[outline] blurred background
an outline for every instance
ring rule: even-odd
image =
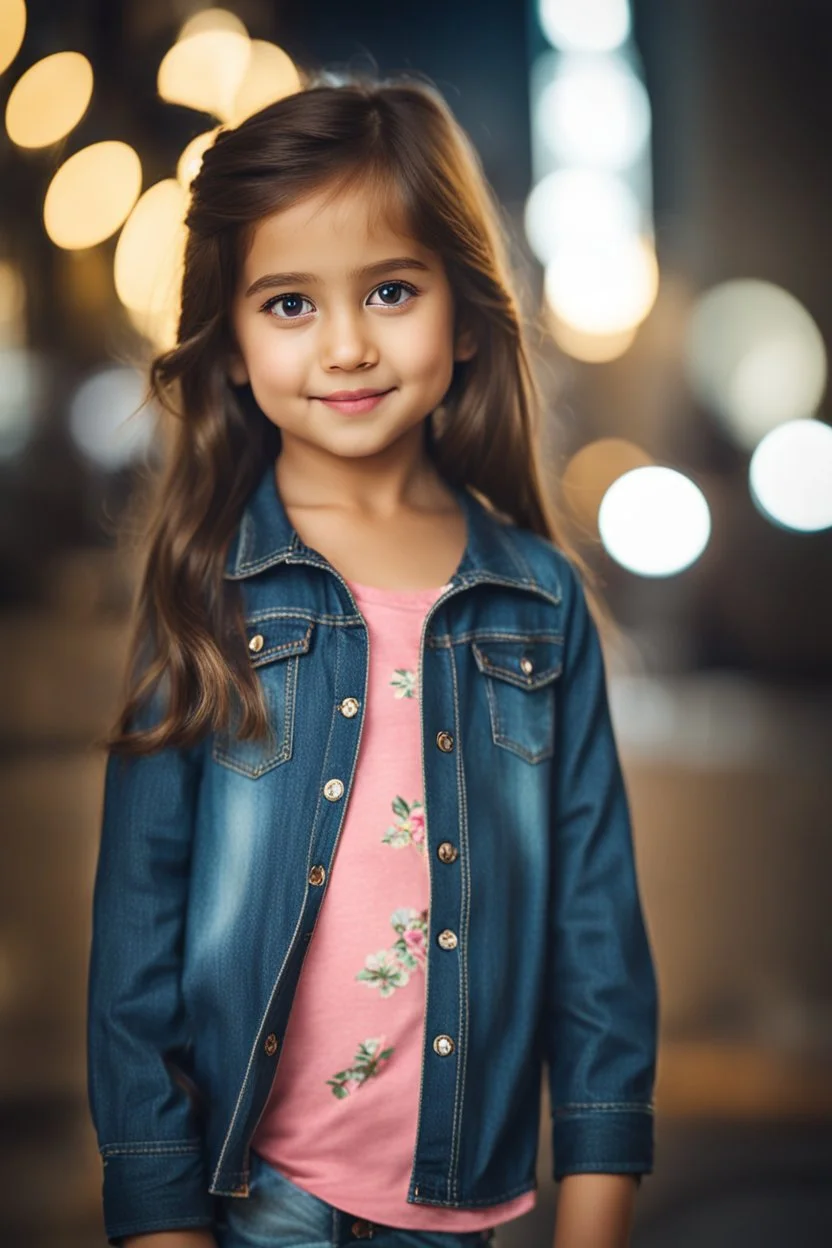
[[[115,714],[135,567],[115,552],[114,535],[141,466],[154,456],[151,413],[140,409],[146,356],[171,339],[187,186],[217,125],[230,125],[298,86],[298,69],[417,71],[433,79],[474,141],[509,224],[518,286],[528,314],[543,317],[549,333],[533,343],[547,405],[553,495],[560,498],[622,630],[608,647],[612,707],[631,797],[643,898],[663,994],[655,1170],[640,1193],[634,1248],[800,1247],[832,1244],[832,828],[832,448],[826,362],[832,333],[830,266],[832,10],[820,0],[438,0],[392,5],[376,0],[233,0],[221,11],[187,0],[0,0],[0,639],[3,848],[0,906],[0,1240],[4,1248],[102,1248],[101,1168],[86,1102],[85,990],[104,758],[89,745]],[[550,1245],[555,1206],[545,1085],[537,1208],[498,1231],[497,1248]]]

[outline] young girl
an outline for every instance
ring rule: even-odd
[[[414,78],[382,81],[316,81],[216,138],[193,185],[177,346],[154,360],[152,388],[176,420],[165,471],[152,497],[125,707],[109,746],[93,914],[88,1037],[90,1103],[104,1168],[104,1215],[109,1243],[158,1248],[340,1245],[371,1237],[380,1245],[471,1246],[534,1206],[543,1070],[552,1110],[553,1177],[560,1182],[556,1248],[618,1248],[627,1243],[636,1183],[651,1168],[657,989],[638,894],[627,800],[610,722],[600,645],[578,570],[544,504],[535,434],[538,407],[499,217],[474,151],[433,85]]]

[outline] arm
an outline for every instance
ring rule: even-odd
[[[572,569],[564,579],[564,670],[556,690],[556,752],[552,814],[553,851],[550,902],[549,991],[544,1030],[553,1123],[554,1178],[576,1175],[586,1176],[585,1182],[569,1184],[565,1205],[572,1225],[589,1203],[576,1193],[628,1191],[609,1176],[643,1174],[652,1171],[653,1149],[652,1095],[655,1075],[658,1005],[655,974],[638,892],[628,802],[610,719],[602,654],[597,629],[589,612],[581,583]]]
[[[556,1224],[553,1248],[629,1248],[637,1182],[632,1176],[613,1174],[574,1174],[564,1177],[560,1185],[557,1202]]]
[[[87,1030],[88,1097],[104,1168],[103,1199],[105,1228],[111,1245],[132,1234],[213,1225],[213,1197],[209,1196],[201,1127],[193,1097],[176,1075],[187,1070],[189,1036],[180,983],[191,843],[202,752],[197,748],[167,748],[148,756],[107,755],[100,845],[93,893],[92,938],[89,966]],[[154,723],[160,700],[157,693],[136,718],[136,726]]]

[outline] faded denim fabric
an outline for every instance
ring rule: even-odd
[[[494,1237],[494,1228],[460,1233],[395,1228],[354,1216],[301,1189],[252,1150],[249,1199],[223,1198],[214,1233],[219,1248],[347,1248],[371,1240],[374,1248],[484,1248]]]
[[[417,1204],[469,1209],[502,1202],[534,1187],[544,1064],[551,1094],[554,1177],[585,1171],[643,1174],[652,1170],[658,989],[638,892],[627,797],[610,720],[601,650],[579,578],[552,542],[498,519],[468,490],[454,489],[467,520],[467,544],[458,568],[426,616],[422,634],[422,760],[431,900],[419,1119],[407,1200]],[[358,758],[368,677],[368,631],[345,580],[321,554],[303,543],[287,518],[270,462],[249,500],[228,550],[225,574],[243,594],[251,659],[263,685],[274,731],[269,742],[239,742],[229,730],[140,759],[108,758],[94,900],[88,1007],[88,1082],[91,1111],[104,1164],[104,1217],[110,1243],[129,1233],[212,1224],[218,1196],[246,1197],[251,1181],[249,1143],[270,1091],[299,973],[326,889],[313,865],[330,872]],[[155,722],[164,696],[158,691],[137,722]],[[441,949],[435,936],[448,927],[459,935],[456,949]]]

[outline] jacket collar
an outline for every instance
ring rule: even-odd
[[[269,462],[245,505],[240,521],[231,539],[226,558],[224,577],[233,580],[245,578],[278,564],[304,562],[329,567],[328,561],[317,551],[303,543],[288,517],[276,481],[274,462]],[[463,556],[450,582],[456,586],[486,581],[510,584],[537,591],[552,601],[559,601],[558,587],[548,588],[538,583],[512,535],[512,530],[465,488],[449,485],[464,513],[467,524],[467,539]]]

